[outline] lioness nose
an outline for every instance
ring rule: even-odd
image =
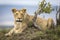
[[[22,18],[17,18],[20,19]]]

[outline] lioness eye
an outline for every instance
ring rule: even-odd
[[[18,13],[15,14],[18,15]]]
[[[21,15],[23,15],[22,13]]]

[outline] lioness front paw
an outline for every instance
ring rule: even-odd
[[[12,35],[6,34],[4,35],[7,37],[11,36]]]

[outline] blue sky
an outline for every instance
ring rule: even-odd
[[[10,5],[8,4],[15,5],[36,5],[43,0],[0,0],[0,4],[6,4]],[[46,0],[46,2],[49,2],[53,5],[59,5],[60,1],[58,0]]]
[[[38,5],[38,3],[42,1],[43,0],[0,0],[0,25],[13,25],[14,23],[13,24],[14,19],[13,16],[11,9],[14,8],[21,9],[22,8],[26,8],[28,13],[32,15],[32,14],[35,15],[33,14],[36,9],[37,9]],[[56,18],[55,17],[56,11],[52,11],[54,12],[51,12],[51,14],[42,14],[38,17],[43,17],[44,15],[46,19],[50,17],[54,19],[55,21]],[[55,6],[59,6],[60,2],[59,0],[46,0],[46,1],[51,3],[51,5]]]

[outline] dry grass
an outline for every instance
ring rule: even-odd
[[[16,34],[15,36],[15,34],[9,37],[6,37],[3,35],[9,31],[9,28],[8,31],[5,29],[0,31],[0,40],[60,40],[60,25],[54,29],[48,30],[47,30],[44,32],[40,31],[37,29],[33,27],[30,27],[25,30],[25,32],[24,30],[22,34]]]

